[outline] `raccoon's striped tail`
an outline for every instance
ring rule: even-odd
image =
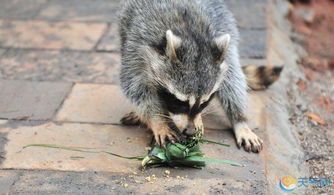
[[[243,71],[246,76],[247,83],[250,88],[254,90],[263,90],[267,88],[272,84],[279,78],[280,74],[283,69],[283,66],[266,66],[248,65],[250,66],[246,66],[242,67]]]

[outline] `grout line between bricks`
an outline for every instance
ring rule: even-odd
[[[116,18],[110,21],[107,20],[103,21],[89,21],[71,20],[66,20],[48,19],[44,19],[38,18],[35,16],[31,16],[36,18],[13,18],[15,17],[9,18],[0,18],[0,21],[8,21],[12,22],[19,21],[25,22],[29,21],[36,22],[55,23],[67,22],[70,23],[87,24],[103,24],[115,22]]]
[[[77,83],[71,83],[71,86],[67,93],[58,107],[54,112],[52,115],[51,120],[54,120],[56,117],[58,113],[63,106],[65,101],[67,100],[65,99],[68,99],[70,94],[72,93],[73,89],[76,84]]]
[[[21,50],[26,51],[51,51],[68,52],[72,52],[89,53],[120,53],[119,51],[115,50],[88,50],[70,49],[61,49],[43,48],[32,48],[34,47],[29,48],[13,47],[4,47],[0,46],[0,49],[3,49],[8,50],[4,53],[7,53],[8,51],[9,50]]]
[[[65,123],[74,124],[85,124],[100,125],[110,125],[125,126],[119,123],[115,123],[101,122],[91,122],[75,121],[69,121],[65,120],[61,121],[56,120],[52,120],[51,122],[58,123],[63,123],[67,124]]]
[[[49,4],[50,0],[46,0],[46,2],[42,3],[39,7],[36,12],[31,18],[31,19],[35,20],[35,18],[39,15],[42,10],[42,9],[47,8],[45,7]]]
[[[4,118],[0,118],[0,120],[6,120],[16,122],[34,122],[38,123],[42,122],[46,123],[63,124],[75,124],[92,125],[110,126],[116,126],[125,127],[132,128],[130,127],[139,128],[146,128],[145,126],[137,125],[131,126],[123,125],[120,123],[115,123],[97,122],[92,122],[74,121],[69,121],[63,120],[65,121],[49,120],[13,120]],[[212,131],[216,131],[231,130],[232,133],[232,129],[230,128],[219,129],[213,128],[205,128],[208,130]]]
[[[97,41],[93,48],[92,49],[93,51],[97,51],[98,49],[98,47],[102,41],[104,37],[108,35],[111,25],[111,23],[107,23],[106,26],[105,30],[103,32],[100,37]]]
[[[0,56],[0,58],[6,55],[9,51],[9,49],[7,48],[0,48],[4,50],[4,51]]]
[[[118,83],[108,82],[95,82],[97,83],[91,82],[79,82],[71,81],[55,80],[38,80],[22,79],[24,80],[16,79],[6,79],[0,78],[0,82],[3,81],[19,81],[23,82],[40,83],[64,83],[79,84],[83,84],[100,85],[107,85],[119,86],[119,84]]]
[[[92,171],[82,170],[84,171],[76,170],[78,171],[70,170],[64,170],[46,169],[33,169],[15,168],[0,168],[0,170],[13,171],[18,171],[19,173],[19,177],[22,177],[25,171],[28,172],[42,172],[40,173],[46,172],[50,172],[59,173],[57,172],[66,173],[84,173],[82,172],[89,173],[112,173],[116,174],[120,176],[122,176],[123,175],[119,172],[102,171],[100,170]],[[15,182],[18,181],[17,179]]]
[[[4,18],[0,18],[0,20],[13,21],[33,21],[51,23],[63,22],[76,23],[95,24],[101,24],[110,23],[110,24],[118,22],[117,21],[117,17],[113,18],[111,19],[113,20],[89,20],[91,21],[83,20],[70,20],[72,19],[67,20],[53,19],[49,19],[45,18],[45,19],[36,17],[40,14],[40,12],[48,2],[44,3],[46,4],[41,5],[41,8],[37,11],[35,15],[34,15],[29,18],[23,18],[17,17],[19,18],[12,17]],[[268,28],[266,27],[249,27],[239,26],[239,25],[237,26],[239,30],[265,30]]]
[[[4,120],[14,122],[29,122],[33,123],[34,122],[39,123],[43,122],[44,123],[49,123],[64,124],[68,123],[69,124],[83,124],[100,125],[104,125],[123,126],[125,126],[119,123],[97,122],[92,122],[74,121],[68,121],[64,120],[60,121],[61,120],[55,120],[54,117],[59,113],[55,113],[55,116],[52,117],[52,119],[45,119],[47,120],[39,119],[35,119],[21,120],[17,120],[13,119],[5,118],[0,117],[0,120]],[[64,101],[67,99],[66,97]],[[62,107],[62,105],[58,107]],[[132,126],[128,126],[126,127],[130,127]],[[56,110],[59,111],[59,109]]]

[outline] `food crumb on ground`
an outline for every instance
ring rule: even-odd
[[[165,170],[164,173],[167,177],[168,176],[170,175],[170,171],[169,170]]]
[[[147,180],[149,182],[151,182],[151,177],[149,176],[144,179]]]

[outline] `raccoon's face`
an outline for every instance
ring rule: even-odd
[[[160,51],[155,48],[145,48],[145,57],[150,66],[150,71],[149,75],[155,80],[158,86],[157,91],[161,104],[165,112],[180,131],[203,128],[201,113],[208,105],[213,98],[221,83],[227,70],[227,65],[223,63],[230,39],[230,35],[223,35],[217,38],[210,40],[206,37],[192,37],[188,39],[182,39],[178,36],[174,35],[172,31],[168,30],[166,36],[165,46],[161,47]]]
[[[195,96],[185,96],[178,92],[171,93],[168,89],[164,88],[159,88],[158,93],[161,103],[164,107],[165,111],[178,129],[182,132],[188,130],[193,131],[196,129],[202,129],[203,127],[201,112],[207,107],[209,103],[214,97],[216,93],[213,93],[209,96],[204,96],[196,98]]]

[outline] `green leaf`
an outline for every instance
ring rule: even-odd
[[[83,148],[62,146],[50,144],[31,144],[24,146],[24,148],[31,147],[42,147],[58,149],[74,151],[78,152],[95,153],[103,153],[126,159],[142,160],[142,166],[158,167],[167,165],[172,166],[185,166],[197,168],[202,168],[205,166],[205,162],[209,162],[224,163],[229,164],[233,166],[241,166],[239,163],[227,160],[222,160],[204,157],[202,152],[201,152],[199,143],[209,143],[221,145],[226,146],[230,146],[227,144],[221,143],[203,139],[201,139],[201,135],[197,134],[196,133],[196,137],[190,138],[185,142],[186,145],[179,143],[174,144],[170,143],[167,143],[167,149],[161,147],[157,145],[149,152],[148,156],[125,156],[121,155],[111,152],[105,151],[101,151],[85,150]]]
[[[151,159],[151,157],[150,156],[146,156],[142,161],[141,163],[143,167],[145,167]]]
[[[196,152],[192,152],[188,153],[189,158],[191,156],[203,156],[203,153],[199,151],[194,151]]]
[[[159,153],[164,153],[165,151],[165,149],[157,145],[155,145],[151,151],[150,150],[149,155],[155,156],[156,155]]]
[[[174,166],[178,166],[181,165],[191,167],[197,168],[201,168],[205,166],[205,162],[203,161],[195,161],[190,159],[190,160],[187,158],[180,160],[176,160],[170,163]]]
[[[100,153],[97,151],[92,151],[84,150],[74,147],[69,147],[56,145],[50,144],[29,144],[25,146],[24,145],[23,149],[30,147],[41,147],[50,148],[59,149],[73,151],[81,152],[90,153]]]
[[[217,142],[209,140],[204,139],[200,139],[200,143],[209,143],[223,146],[230,147],[230,145],[228,144]]]
[[[174,145],[179,148],[179,149],[184,151],[188,149],[187,148],[185,145],[178,143],[176,143],[171,145]]]
[[[171,159],[183,159],[185,158],[187,154],[185,153],[187,152],[181,149],[176,145],[172,144],[167,144],[167,151],[170,152]]]
[[[50,148],[66,150],[79,152],[92,153],[104,153],[118,157],[126,159],[132,159],[141,160],[145,158],[145,156],[137,156],[129,157],[116,154],[111,152],[103,151],[92,151],[79,149],[75,147],[71,147],[55,145],[51,144],[30,144],[25,146],[22,148],[35,147],[41,147]]]
[[[155,156],[164,161],[168,160],[167,159],[165,152],[161,152],[159,153]]]
[[[189,153],[194,152],[201,152],[200,145],[198,144],[194,145],[193,147],[189,148]]]
[[[126,159],[129,159],[142,160],[146,157],[144,156],[135,156],[131,157],[119,155],[114,153],[105,151],[100,151],[103,153],[104,153],[118,157]]]
[[[199,156],[192,156],[185,159],[189,161],[202,162],[206,162],[219,163],[223,163],[228,164],[233,166],[237,166],[241,167],[242,165],[236,162],[231,161],[227,160],[223,160],[210,158]]]
[[[148,166],[152,167],[153,165],[157,165],[162,164],[162,165],[166,163],[167,162],[163,161],[157,157],[155,156],[146,156],[142,161],[142,165],[143,167]]]

